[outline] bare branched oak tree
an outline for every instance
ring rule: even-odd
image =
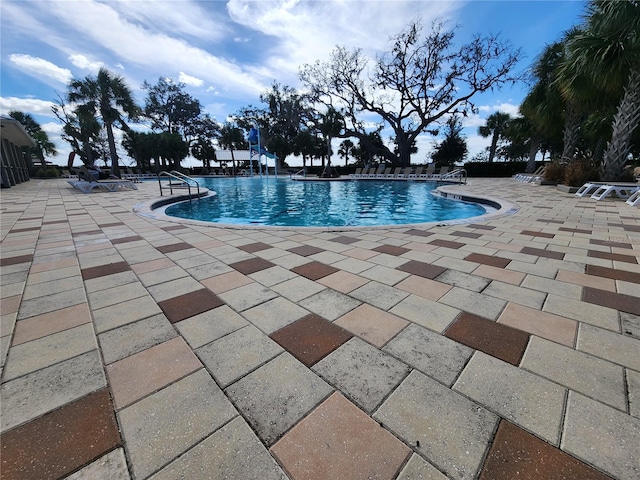
[[[377,117],[378,126],[387,126],[393,129],[396,147],[378,146],[376,153],[395,165],[409,166],[412,145],[421,133],[445,123],[450,115],[467,115],[476,109],[471,99],[478,93],[501,87],[504,83],[519,81],[521,76],[512,72],[522,53],[496,35],[474,36],[470,42],[456,49],[453,44],[455,29],[447,30],[441,21],[432,22],[431,30],[426,32],[420,20],[414,20],[403,31],[392,38],[390,50],[377,56],[373,61],[366,58],[361,49],[350,50],[339,45],[335,48],[329,60],[303,66],[300,71],[300,78],[314,101],[339,111],[344,116],[344,129],[338,134],[339,138],[355,137],[368,148],[374,148],[369,142],[364,115]]]

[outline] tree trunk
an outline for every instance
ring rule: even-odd
[[[531,138],[531,143],[528,160],[526,170],[527,173],[532,173],[535,171],[536,155],[539,149],[540,143],[541,143],[541,139],[539,135],[533,135]]]
[[[567,163],[574,159],[576,147],[578,143],[581,123],[581,116],[572,104],[568,104],[567,108],[567,112],[563,134],[563,151],[561,159],[561,163]]]
[[[497,147],[498,137],[499,139],[499,131],[496,129],[494,129],[489,154],[488,162],[493,162],[495,155]]]
[[[113,128],[111,123],[106,123],[107,135],[108,141],[111,160],[111,174],[117,177],[120,177],[120,171],[118,163],[118,159],[116,149],[114,136],[113,132]]]
[[[604,154],[603,163],[603,176],[605,181],[617,180],[622,173],[630,151],[631,145],[631,139],[633,132],[640,122],[640,69],[630,71],[629,80],[620,103],[612,125],[612,137]]]

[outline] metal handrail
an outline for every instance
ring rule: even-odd
[[[171,172],[161,171],[158,175],[158,179],[160,191],[160,195],[163,196],[163,186],[160,177],[165,176],[169,177],[168,187],[172,196],[173,194],[173,189],[188,189],[189,201],[191,201],[192,197],[191,188],[195,186],[197,193],[197,197],[200,198],[200,184],[193,178],[174,170],[170,171]]]
[[[292,178],[294,176],[298,176],[302,171],[302,176],[305,177],[306,177],[306,169],[304,166],[303,168],[294,173],[290,174],[290,178]]]
[[[467,173],[465,169],[461,168],[457,168],[452,171],[445,174],[441,176],[441,179],[452,178],[459,178],[458,183],[463,183],[462,181],[464,178],[464,184],[468,183],[467,182]]]

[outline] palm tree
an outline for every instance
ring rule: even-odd
[[[247,142],[241,129],[228,122],[226,122],[220,129],[220,135],[218,139],[219,145],[223,148],[231,151],[233,173],[235,173],[236,169],[236,164],[233,151],[238,150],[243,148]]]
[[[130,119],[135,119],[140,111],[133,98],[133,94],[122,77],[112,73],[105,68],[101,68],[96,76],[87,76],[84,80],[72,79],[68,87],[68,100],[73,103],[84,104],[89,111],[93,111],[95,116],[100,116],[106,129],[111,160],[111,170],[112,174],[119,177],[120,173],[113,130],[114,123],[119,123],[124,129],[128,128],[123,120],[125,115]]]
[[[27,132],[36,142],[35,154],[40,161],[43,167],[45,166],[45,154],[52,156],[56,155],[57,151],[54,143],[50,141],[49,137],[32,115],[18,111],[10,111],[9,116],[21,123]]]
[[[354,146],[354,144],[350,139],[346,139],[340,143],[340,148],[339,146],[338,154],[344,157],[345,161],[345,168],[348,164],[348,161],[349,155],[352,150]]]
[[[616,180],[622,173],[631,148],[631,138],[640,121],[640,34],[640,3],[636,0],[591,0],[586,10],[585,28],[568,42],[569,57],[576,71],[589,76],[599,88],[607,92],[621,92],[620,99],[612,125],[612,135],[603,157],[603,175],[605,180]]]
[[[495,112],[487,118],[485,125],[478,128],[478,133],[483,137],[487,137],[492,136],[492,139],[490,148],[488,162],[493,162],[497,148],[497,143],[508,124],[511,118],[509,114],[500,112]]]

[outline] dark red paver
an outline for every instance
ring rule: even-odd
[[[129,264],[125,262],[116,262],[109,264],[101,265],[84,269],[81,271],[83,280],[89,280],[91,279],[123,272],[131,270]]]
[[[257,257],[253,258],[234,263],[229,265],[231,267],[242,274],[247,275],[273,267],[276,265],[267,260]]]
[[[85,236],[101,234],[104,232],[100,229],[97,230],[93,230],[76,232],[72,232],[72,236],[74,237]]]
[[[500,257],[481,254],[473,253],[464,258],[465,260],[473,262],[492,266],[500,268],[506,267],[512,260]]]
[[[611,292],[590,287],[584,287],[583,294],[583,301],[590,303],[599,305],[625,312],[631,313],[636,315],[640,315],[640,297],[636,297],[629,295]]]
[[[361,241],[357,238],[346,236],[340,236],[329,240],[331,241],[347,245]]]
[[[171,323],[175,323],[225,304],[220,298],[208,289],[202,289],[165,300],[157,303]]]
[[[554,259],[563,260],[565,254],[562,252],[553,251],[549,250],[531,247],[524,247],[521,249],[521,253],[529,254],[534,256],[550,258]]]
[[[403,233],[410,235],[427,237],[432,235],[435,233],[431,232],[422,230],[414,229],[410,229]]]
[[[1,435],[2,480],[23,479],[56,479],[61,478],[100,457],[114,448],[122,444],[116,421],[112,403],[107,389],[103,389]]]
[[[616,280],[620,280],[640,284],[640,273],[632,272],[629,271],[593,265],[586,265],[585,273],[589,275],[599,276]]]
[[[592,250],[588,250],[587,256],[595,258],[598,258],[621,262],[638,264],[637,260],[635,256],[620,254],[596,251]]]
[[[312,246],[306,245],[302,245],[297,247],[286,250],[289,252],[302,256],[308,256],[323,252],[324,250],[320,248]]]
[[[473,232],[459,231],[455,231],[450,235],[453,235],[467,238],[471,238],[476,239],[481,237],[483,235]]]
[[[23,255],[11,257],[8,257],[0,259],[0,266],[6,266],[19,264],[24,263],[33,262],[33,257],[32,253],[27,255]]]
[[[11,229],[10,233],[13,234],[39,230],[42,228],[38,226],[39,227],[31,227],[19,228],[15,228]]]
[[[111,238],[111,243],[114,244],[118,244],[131,242],[136,241],[143,240],[141,236],[135,235],[136,236],[131,236],[112,239]]]
[[[389,245],[382,245],[371,250],[395,256],[399,256],[410,251],[409,249],[397,246]]]
[[[599,245],[603,246],[614,247],[626,249],[631,249],[633,248],[631,244],[627,243],[620,242],[607,240],[591,239],[590,240],[590,244]]]
[[[537,237],[548,238],[554,238],[554,235],[549,233],[533,231],[525,230],[524,230],[520,232],[521,234],[526,235]]]
[[[459,317],[445,332],[445,336],[463,344],[517,366],[520,362],[528,343],[529,334],[525,332],[464,311]]]
[[[433,279],[444,272],[446,268],[429,264],[427,263],[413,260],[397,267],[398,270],[402,271],[426,278]]]
[[[309,263],[292,268],[291,271],[307,278],[314,281],[339,271],[339,269],[319,262],[313,262]]]
[[[157,250],[164,254],[188,249],[193,247],[190,243],[183,242],[173,244],[165,245],[156,247]]]
[[[257,242],[249,244],[246,245],[238,246],[238,248],[244,251],[249,253],[253,253],[271,248],[273,248],[271,246],[262,242]]]
[[[459,242],[452,241],[441,239],[437,239],[429,242],[431,244],[443,247],[454,249],[458,249],[464,246],[464,244]]]
[[[501,420],[496,436],[478,480],[610,480],[608,476],[600,472],[507,421]]]
[[[308,367],[316,363],[351,338],[352,334],[315,314],[309,314],[297,321],[271,334],[270,337]]]
[[[469,228],[471,228],[483,230],[492,230],[496,228],[497,227],[481,224],[470,224],[466,226]]]

